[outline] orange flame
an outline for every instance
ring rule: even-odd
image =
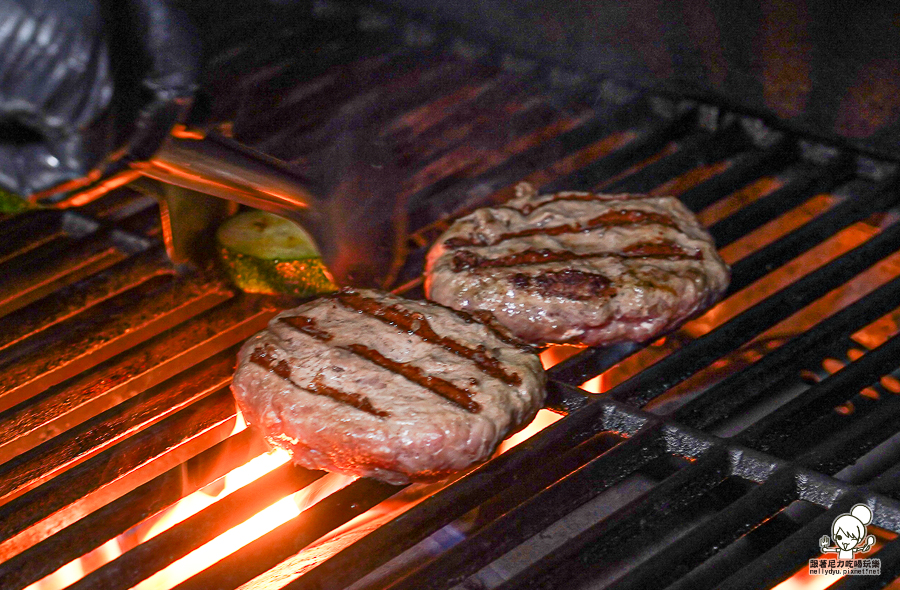
[[[209,567],[221,559],[245,546],[299,515],[305,510],[323,498],[343,488],[357,478],[336,474],[329,474],[302,490],[284,497],[240,524],[232,528],[135,586],[133,590],[154,590],[160,588],[169,588],[178,584]],[[255,475],[254,479],[287,462],[290,456],[285,451],[277,450],[256,459],[266,458],[257,465],[250,466],[255,460],[239,468]],[[221,495],[226,495],[250,481],[235,486],[226,477],[226,489]],[[166,523],[166,529],[176,522]]]
[[[287,463],[291,459],[286,451],[277,449],[258,456],[231,471],[223,477],[188,495],[169,508],[100,547],[69,563],[30,586],[25,590],[56,590],[67,587],[123,554],[135,541],[142,543],[158,535],[255,480]],[[300,491],[286,496],[138,584],[133,590],[154,590],[177,585],[299,515],[319,501],[353,482],[357,478],[338,474],[328,474]],[[383,522],[400,514],[437,489],[450,483],[452,479],[438,484],[410,486],[415,490],[396,501],[384,503],[363,514],[319,542],[339,537],[356,538],[353,534],[360,527],[372,528],[374,523]],[[501,454],[562,417],[547,410],[541,410],[530,425],[501,444]],[[240,417],[234,434],[247,427]]]
[[[583,351],[585,347],[566,345],[553,345],[542,352],[540,356],[543,367],[546,370]],[[583,383],[581,387],[587,391],[594,393],[600,393],[608,389],[606,380],[602,374]]]

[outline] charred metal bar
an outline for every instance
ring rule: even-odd
[[[722,448],[713,447],[690,464],[664,480],[647,493],[553,551],[500,586],[502,590],[546,587],[552,580],[565,580],[569,583],[574,583],[591,574],[595,567],[615,558],[627,544],[637,539],[646,541],[664,530],[671,524],[667,520],[704,500],[705,496],[729,475],[727,454]]]
[[[296,589],[306,585],[333,588],[342,587],[399,554],[450,522],[493,497],[505,488],[515,485],[541,471],[545,462],[543,457],[559,455],[604,430],[612,430],[627,435],[634,434],[647,422],[647,418],[617,414],[609,405],[597,403],[569,416],[564,424],[554,425],[545,430],[542,435],[527,440],[402,514],[309,571],[297,582]]]
[[[647,193],[664,182],[700,166],[727,158],[747,147],[747,140],[741,133],[738,125],[732,122],[724,125],[720,128],[713,131],[702,129],[694,131],[685,137],[675,141],[676,151],[643,167],[612,183],[601,185],[604,192],[613,193]]]
[[[849,590],[878,589],[886,587],[900,576],[900,541],[894,540],[889,542],[874,554],[866,554],[866,557],[879,558],[881,569],[880,574],[876,576],[845,576],[828,588],[832,590]]]
[[[688,572],[683,573],[680,578],[669,586],[668,590],[693,590],[714,588],[732,573],[740,569],[759,557],[766,548],[775,544],[796,531],[800,527],[793,520],[780,513],[755,527],[738,540],[724,548],[709,559]],[[818,507],[796,503],[790,507],[801,506],[818,511]]]
[[[544,192],[556,192],[564,190],[592,190],[603,182],[656,154],[670,142],[688,132],[696,117],[696,111],[687,110],[671,119],[652,120],[644,123],[634,122],[636,137],[623,147],[571,174],[540,188]]]
[[[26,406],[14,408],[0,415],[0,460],[7,461],[43,443],[47,429],[60,433],[194,366],[260,330],[277,310],[275,306],[263,304],[253,297],[237,297],[135,347],[85,373],[51,388],[30,400]]]
[[[613,431],[602,431],[571,449],[558,455],[552,465],[546,465],[542,471],[533,473],[531,477],[522,479],[480,505],[474,518],[479,527],[489,526],[493,522],[528,502],[538,494],[557,484],[561,479],[569,477],[580,471],[596,471],[597,467],[585,467],[601,456],[605,456],[631,439]],[[649,464],[656,461],[666,463],[662,458],[666,450],[665,438],[653,427],[648,425],[633,435],[645,436],[646,451],[649,456],[646,463],[642,463],[639,470],[651,471]],[[611,453],[622,460],[622,454],[626,451],[622,450]],[[557,509],[549,506],[542,507],[549,513]],[[641,434],[649,430],[657,434]],[[640,458],[633,459],[642,462]]]
[[[702,523],[690,531],[690,542],[670,544],[616,582],[617,590],[637,590],[650,587],[665,587],[674,582],[686,572],[692,570],[711,557],[721,548],[733,543],[751,530],[775,515],[796,497],[794,473],[792,469],[784,469],[772,475],[764,484],[757,486],[723,510],[706,517]]]
[[[900,238],[900,224],[894,224],[871,239],[750,308],[625,382],[610,391],[609,395],[615,399],[637,405],[642,405],[690,376],[727,352],[734,349],[849,279],[894,251],[894,246]]]
[[[827,318],[806,332],[792,339],[748,368],[723,380],[677,410],[673,417],[679,422],[695,428],[708,429],[730,418],[739,407],[759,397],[761,393],[788,378],[796,376],[798,362],[821,356],[834,340],[844,334],[852,333],[895,308],[900,296],[900,279],[894,279],[874,291],[859,301]]]
[[[839,500],[828,510],[779,543],[720,583],[717,587],[726,590],[752,590],[769,588],[785,579],[808,564],[808,560],[819,555],[818,544],[819,538],[830,531],[831,523],[839,514],[848,512],[857,501],[850,493]]]
[[[490,523],[470,536],[463,542],[447,550],[434,560],[389,587],[393,590],[446,588],[460,582],[466,577],[539,532],[563,516],[662,455],[665,451],[661,424],[653,424],[557,481],[549,487],[527,499],[516,503],[509,512],[493,511],[498,514]]]
[[[625,122],[618,122],[608,114],[588,120],[574,129],[562,133],[516,155],[492,169],[476,177],[455,182],[452,187],[436,192],[430,188],[418,192],[409,198],[410,222],[411,228],[415,230],[458,209],[476,202],[482,202],[484,198],[507,186],[511,186],[535,170],[546,166],[566,155],[588,146],[601,136],[629,127],[627,117],[632,111],[623,107]]]
[[[232,39],[210,44],[210,47],[228,47],[226,51],[210,58],[210,74],[205,81],[205,90],[216,99],[210,104],[210,119],[217,121],[238,119],[240,126],[252,127],[251,122],[255,116],[267,113],[279,103],[264,103],[265,109],[248,108],[242,99],[242,95],[260,86],[260,82],[267,79],[283,91],[279,94],[283,100],[286,85],[302,94],[304,82],[333,73],[334,69],[354,64],[359,60],[380,56],[389,51],[396,51],[395,35],[385,34],[379,31],[356,31],[335,21],[326,26],[311,19],[304,19],[297,23],[294,35],[268,35],[265,27],[245,30],[250,23],[235,23],[234,32],[243,41],[237,46]],[[306,36],[301,49],[312,49],[319,44],[330,44],[332,51],[309,51],[303,53],[305,59],[297,60],[297,34]]]
[[[460,142],[459,131],[466,128],[470,129],[466,136],[472,133],[490,134],[497,121],[509,117],[509,110],[520,110],[530,103],[544,104],[544,98],[534,101],[534,95],[542,91],[542,79],[535,75],[524,77],[503,72],[493,73],[483,81],[474,80],[450,92],[445,96],[395,117],[385,125],[385,140],[397,145],[398,160],[404,166],[406,162],[433,160],[435,154],[439,153]]]
[[[232,370],[234,349],[206,359],[194,368],[179,375],[171,382],[153,388],[122,403],[113,411],[105,413],[75,429],[52,439],[40,447],[20,455],[0,467],[0,501],[7,501],[113,445],[125,435],[145,428],[227,384]]]
[[[793,140],[785,135],[783,135],[768,145],[756,147],[748,151],[741,151],[726,160],[727,167],[703,182],[679,195],[679,199],[694,212],[699,212],[725,195],[729,194],[755,179],[785,167],[796,159],[797,155]]]
[[[401,490],[405,486],[396,486],[369,479],[360,479],[327,497],[305,511],[299,516],[225,558],[206,570],[177,586],[175,590],[207,590],[211,588],[237,587],[272,568],[324,535],[342,525]],[[305,576],[299,581],[301,587],[306,588],[307,580]],[[294,588],[297,584],[288,584],[284,589]]]
[[[75,238],[65,235],[6,261],[0,268],[0,274],[4,279],[0,292],[0,314],[9,314],[51,293],[55,290],[87,277],[124,259],[126,255],[111,244],[109,231],[102,231]]]
[[[65,217],[68,212],[53,210],[37,210],[24,213],[1,221],[0,226],[3,230],[5,238],[0,245],[0,263],[4,263],[9,259],[20,254],[40,247],[44,244],[68,234],[71,237],[81,237],[96,230],[97,224],[90,226],[73,226],[73,224],[64,224]]]
[[[523,102],[511,101],[505,109],[493,116],[486,126],[502,125],[506,130],[503,142],[498,142],[492,133],[478,126],[468,125],[462,126],[449,133],[449,143],[440,136],[423,138],[422,142],[416,141],[416,150],[410,153],[416,158],[402,163],[409,180],[402,184],[402,196],[417,195],[424,191],[440,192],[460,175],[472,177],[489,168],[546,141],[550,137],[559,135],[583,122],[588,112],[582,107],[571,106],[569,114],[563,117],[557,107],[544,101],[531,99]],[[428,144],[429,139],[438,140],[438,145]],[[461,129],[466,131],[465,136],[460,136]]]
[[[840,424],[841,430],[833,433],[833,437],[820,442],[806,452],[797,455],[794,460],[799,465],[807,466],[828,474],[836,473],[896,433],[896,426],[900,411],[900,403],[892,397],[882,403],[878,403],[857,397],[855,403],[860,412],[864,411],[861,406],[867,401],[871,411],[864,416],[857,418],[852,415],[849,419],[850,424]],[[819,422],[825,427],[830,427],[843,416],[836,412]]]
[[[607,347],[587,349],[551,367],[548,372],[552,380],[567,383],[582,383],[595,376],[601,374],[610,368],[636,352],[643,349],[645,345],[634,343],[622,343]]]
[[[175,277],[171,275],[157,275],[130,290],[103,301],[69,320],[49,327],[0,352],[0,373],[4,377],[0,387],[0,408],[6,409],[94,366],[232,297],[233,293],[223,285],[212,283],[202,275]]]
[[[71,590],[101,588],[130,588],[168,565],[280,499],[307,486],[324,475],[322,471],[311,471],[289,464],[285,464],[228,495],[204,510],[190,517],[129,551],[70,586]]]
[[[740,260],[732,266],[732,280],[725,297],[744,288],[774,269],[790,261],[841,230],[896,202],[896,177],[881,182],[869,184],[849,195],[844,201],[788,235]]]
[[[128,258],[71,286],[59,290],[28,306],[21,309],[16,314],[0,316],[0,349],[4,349],[32,334],[76,315],[98,303],[118,294],[156,275],[172,274],[162,247],[157,247]]]
[[[834,407],[852,397],[864,387],[874,382],[897,367],[897,360],[900,356],[900,334],[820,382],[796,398],[768,414],[735,437],[738,442],[778,456],[793,456],[799,452],[808,450],[810,441],[801,434],[815,418],[832,412]],[[829,431],[829,436],[835,435]]]
[[[544,402],[546,408],[565,415],[580,409],[592,401],[590,395],[583,390],[551,379],[547,384],[547,397]]]
[[[336,131],[354,131],[353,125],[375,128],[384,120],[435,99],[452,89],[465,83],[484,81],[488,75],[485,69],[474,64],[447,59],[438,52],[425,58],[418,52],[407,52],[367,70],[346,72],[367,80],[368,84],[347,84],[338,76],[331,85],[297,102],[252,119],[237,119],[234,135],[246,144],[257,145],[262,138],[277,139],[281,136],[272,132],[289,129],[295,136],[291,143],[292,149],[305,153],[313,152],[322,145],[337,138]],[[280,93],[275,93],[273,100],[280,100]]]
[[[130,222],[132,218],[153,219],[157,221],[156,201],[129,187],[123,187],[94,201],[74,210],[71,209],[65,212],[96,220],[114,229],[122,229],[122,224]]]
[[[895,465],[888,469],[867,484],[868,487],[877,493],[896,499],[900,499],[900,465]]]
[[[802,162],[794,169],[789,169],[786,173],[787,177],[785,186],[758,200],[745,206],[733,214],[711,226],[709,230],[718,248],[723,248],[768,222],[776,218],[816,194],[834,189],[838,184],[847,180],[852,171],[848,159],[836,158],[828,164],[824,165]]]

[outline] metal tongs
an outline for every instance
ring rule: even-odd
[[[123,185],[132,183],[138,188],[160,197],[163,231],[168,254],[174,263],[182,264],[197,259],[198,244],[212,244],[215,228],[228,208],[220,199],[268,211],[294,220],[312,235],[328,268],[339,285],[368,286],[387,286],[400,266],[405,213],[396,201],[395,181],[390,160],[376,144],[353,137],[343,138],[336,160],[324,162],[322,180],[314,181],[279,161],[217,133],[202,134],[177,128],[151,160],[134,164],[114,176],[72,192],[40,197],[41,204],[62,208],[84,205]],[[188,190],[169,190],[173,186]]]

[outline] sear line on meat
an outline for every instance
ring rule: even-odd
[[[676,329],[683,322],[700,314],[723,295],[730,279],[730,271],[717,252],[711,236],[677,198],[629,194],[614,195],[574,192],[539,195],[530,185],[517,186],[517,196],[502,206],[480,209],[456,221],[439,239],[427,256],[425,286],[427,298],[459,310],[490,312],[515,335],[531,343],[562,343],[601,346],[627,341],[643,342]]]

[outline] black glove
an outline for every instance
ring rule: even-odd
[[[198,77],[200,51],[198,38],[184,14],[166,0],[0,0],[0,187],[23,196],[52,192],[64,182],[68,190],[78,188],[110,177],[128,168],[133,163],[150,158],[190,107]]]

